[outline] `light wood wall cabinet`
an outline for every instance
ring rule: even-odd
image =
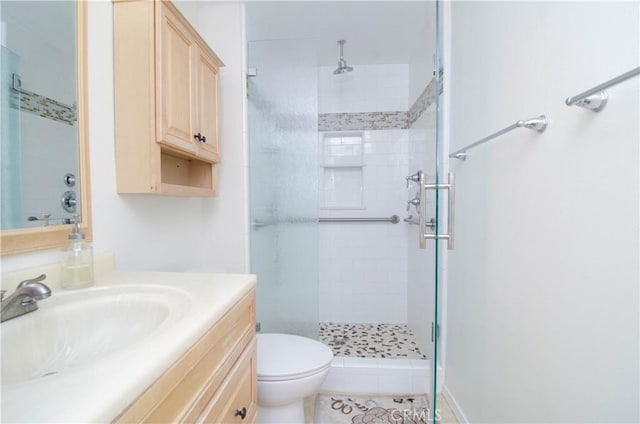
[[[257,387],[254,289],[241,300],[162,376],[149,388],[120,416],[113,422],[118,423],[180,423],[185,422],[208,423],[255,423],[257,412]]]
[[[114,61],[117,188],[119,193],[148,193],[189,196],[213,196],[217,195],[216,166],[220,162],[218,108],[218,75],[222,62],[170,1],[114,0]]]

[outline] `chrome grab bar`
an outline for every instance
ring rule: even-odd
[[[465,147],[454,152],[449,155],[450,158],[454,158],[462,160],[466,160],[467,155],[467,151],[515,129],[523,127],[529,129],[534,130],[540,133],[544,132],[548,124],[548,119],[544,114],[538,117],[525,120],[520,120],[513,124],[501,130],[470,144]]]
[[[361,218],[319,218],[318,221],[322,223],[323,222],[345,222],[343,223],[352,222],[389,222],[393,224],[399,223],[399,216],[394,214],[390,217],[386,218],[369,218],[365,217]]]
[[[608,99],[608,93],[604,90],[618,84],[640,74],[640,67],[637,67],[629,71],[612,79],[572,97],[568,97],[565,101],[566,106],[576,105],[596,112],[603,110],[607,103]]]
[[[256,219],[251,222],[251,226],[255,230],[280,223],[296,224],[297,223],[325,223],[329,222],[334,223],[347,223],[366,222],[370,223],[379,222],[388,222],[394,224],[401,222],[399,216],[395,214],[387,218],[370,217],[372,218],[366,217],[344,218],[340,217],[336,218],[320,218],[316,219],[312,218],[286,218],[282,220],[265,222]]]

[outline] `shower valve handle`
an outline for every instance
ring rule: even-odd
[[[420,181],[420,172],[422,171],[418,171],[418,172],[412,175],[405,177],[406,181],[406,186],[408,189],[409,185],[410,180],[411,181],[417,183],[421,182]]]
[[[417,208],[419,207],[420,203],[420,198],[418,197],[416,197],[408,201],[407,202],[407,209],[405,210],[409,211],[411,205],[413,205]]]

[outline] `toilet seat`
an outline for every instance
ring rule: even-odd
[[[279,381],[303,378],[322,372],[330,367],[333,354],[330,348],[320,342],[304,337],[287,334],[270,334],[257,334],[257,377],[259,381]]]

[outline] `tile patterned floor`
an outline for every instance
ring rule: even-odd
[[[409,359],[427,359],[426,355],[420,351],[413,334],[406,325],[398,324],[365,324],[343,323],[320,323],[320,340],[332,349],[335,356],[368,358]]]

